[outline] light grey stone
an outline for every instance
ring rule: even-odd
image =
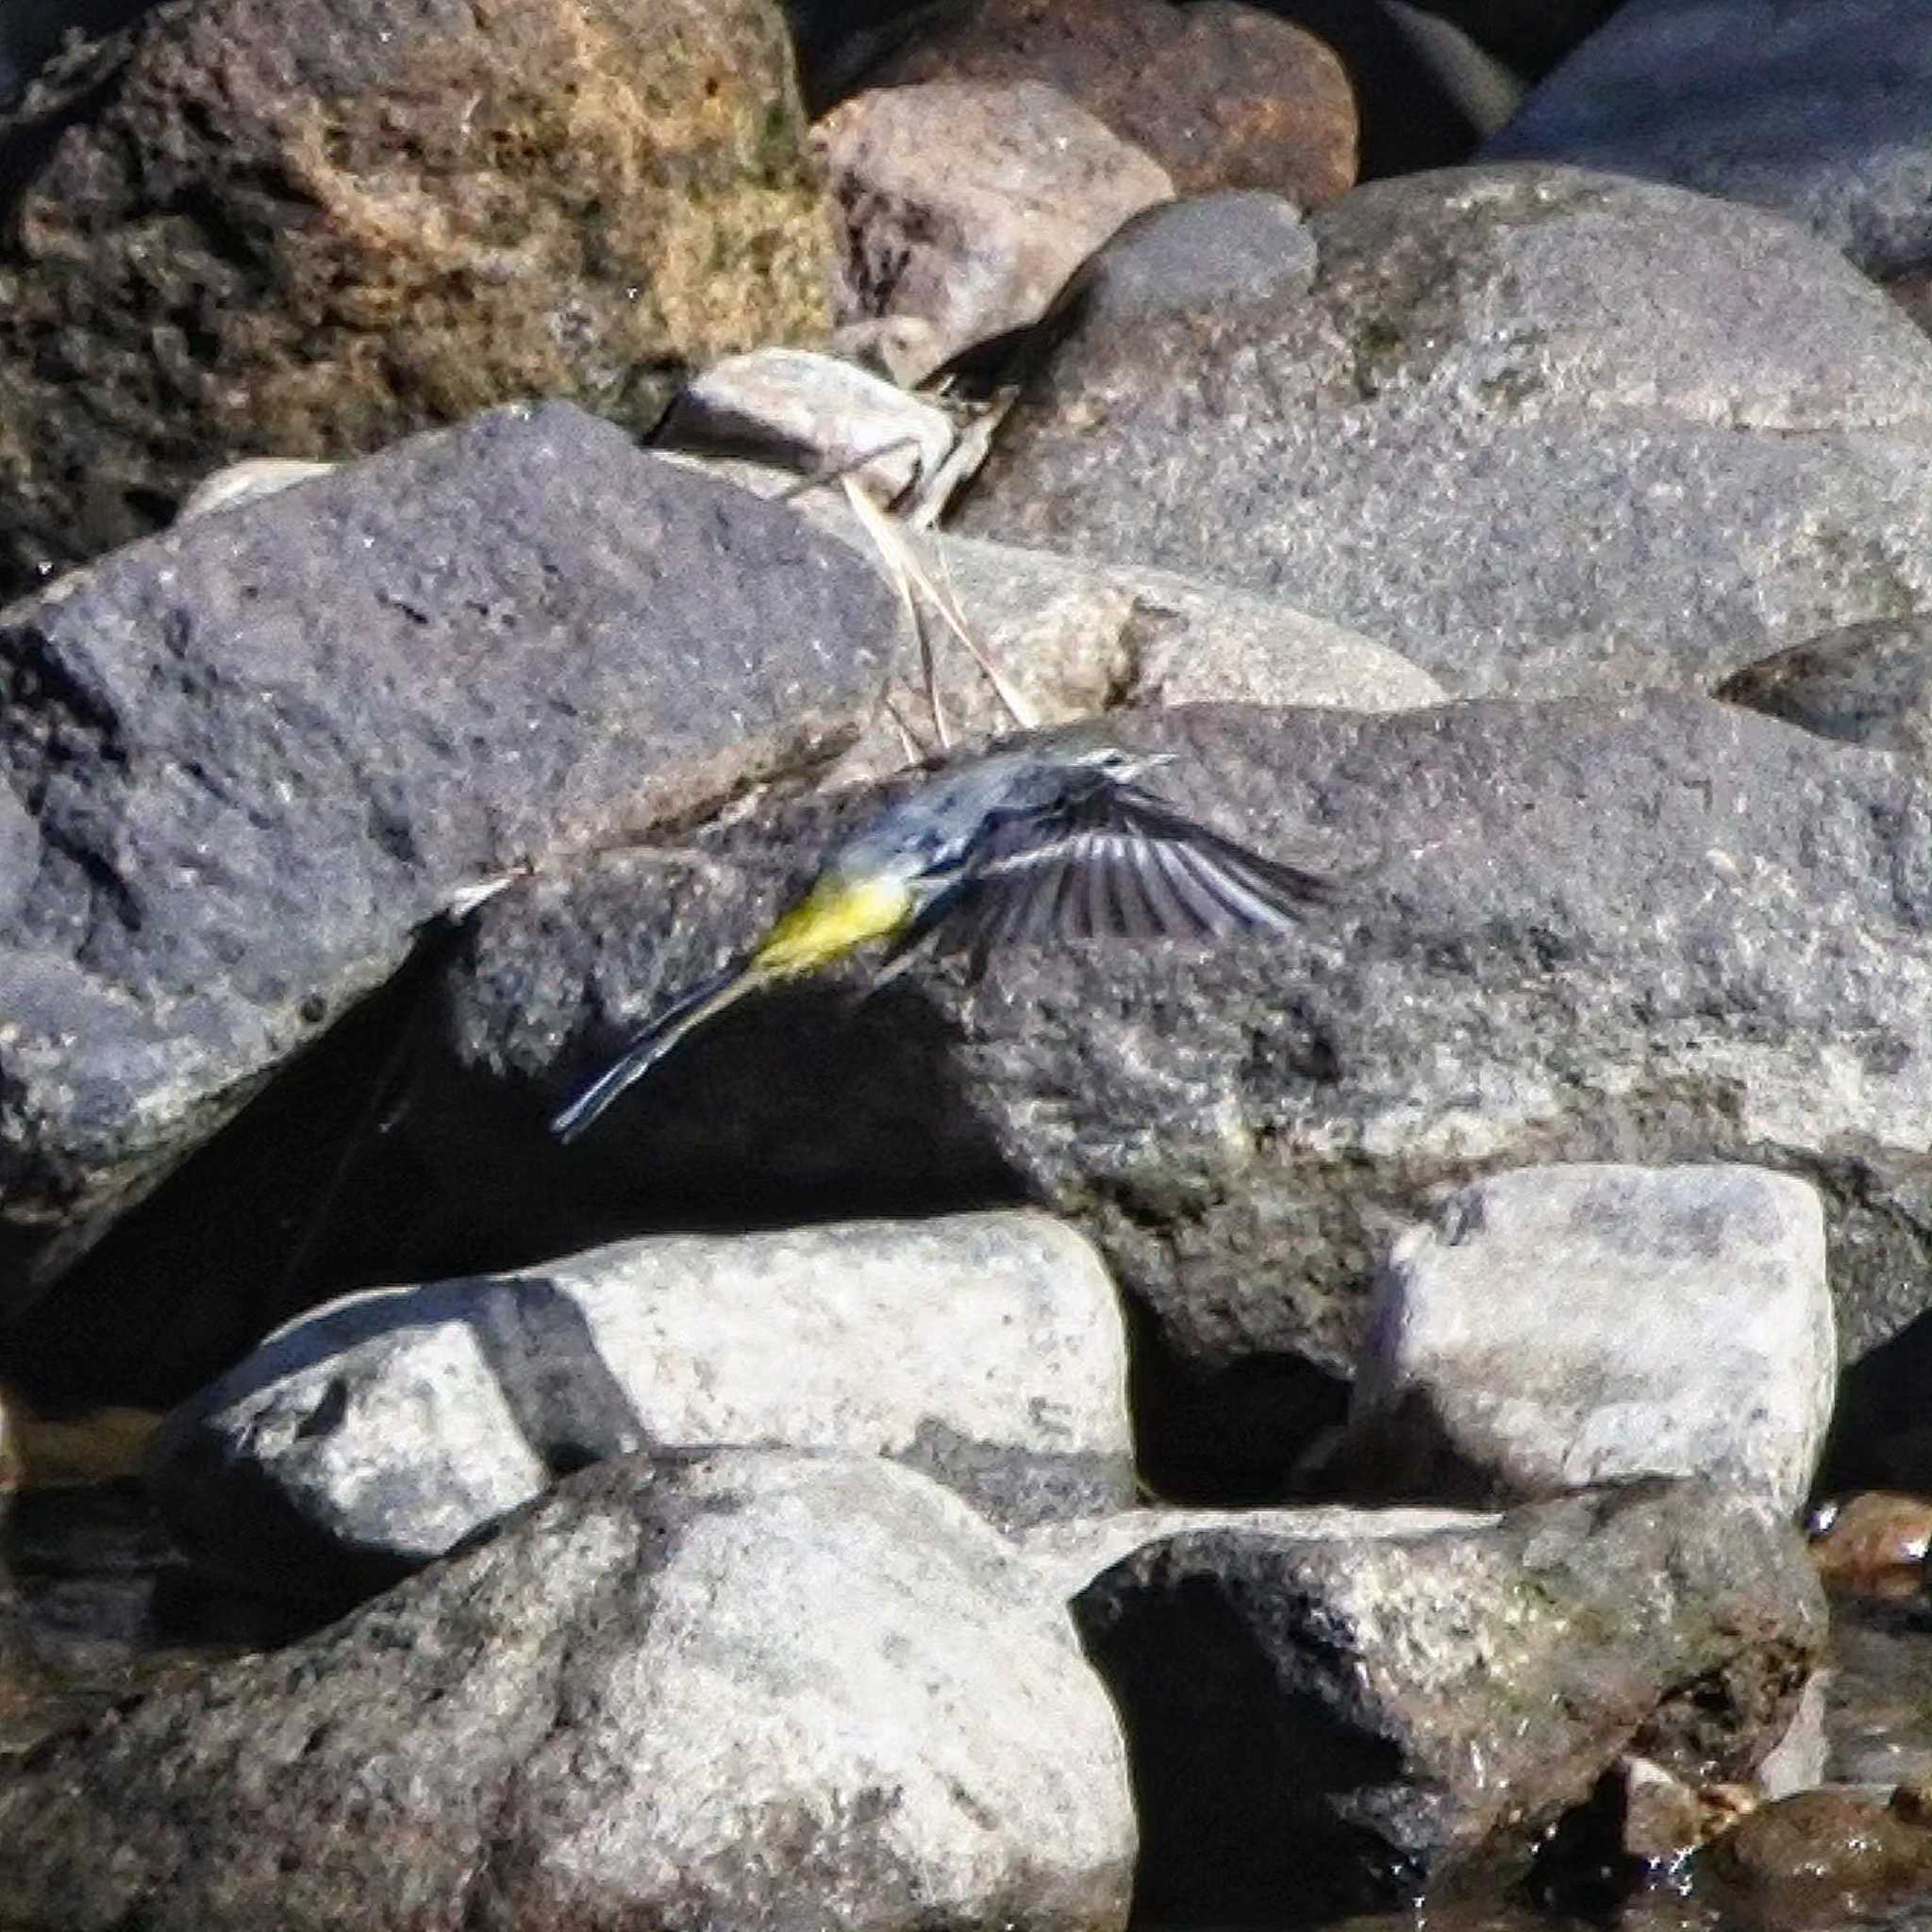
[[[1665,684],[1700,688],[1778,643],[1835,623],[1911,613],[1932,599],[1932,341],[1826,244],[1777,216],[1657,185],[1523,163],[1378,182],[1309,217],[1314,272],[1267,280],[1224,262],[1229,215],[1212,196],[1145,214],[1091,264],[1091,288],[1072,331],[1009,417],[958,520],[963,533],[1230,581],[1357,628],[1423,665],[1455,694],[1561,694]]]
[[[337,467],[334,463],[274,458],[248,458],[225,466],[203,480],[184,500],[175,517],[178,523],[257,500],[330,473]]]
[[[1644,1482],[1515,1509],[1494,1524],[1403,1536],[1306,1539],[1239,1527],[1187,1532],[1147,1544],[1097,1578],[1073,1606],[1085,1643],[1120,1706],[1133,1753],[1143,1841],[1137,1910],[1150,1923],[1194,1926],[1266,1923],[1288,1896],[1308,1919],[1402,1906],[1478,1874],[1492,1889],[1522,1871],[1551,1823],[1588,1796],[1620,1754],[1637,1743],[1669,1772],[1699,1781],[1747,1775],[1782,1733],[1826,1641],[1826,1606],[1796,1536],[1754,1499],[1715,1485]]]
[[[580,1474],[485,1541],[303,1641],[174,1680],[93,1724],[75,1726],[0,1787],[0,1912],[52,1932],[104,1932],[135,1919],[159,1932],[394,1932],[567,1924],[583,1932],[894,1931],[915,1923],[941,1932],[1114,1932],[1126,1922],[1135,1829],[1123,1745],[1108,1699],[1027,1563],[958,1499],[919,1474],[878,1460],[723,1450],[668,1467],[635,1458]]]
[[[1165,571],[1100,562],[929,531],[910,540],[933,578],[954,597],[970,633],[1041,726],[1124,708],[1209,700],[1384,711],[1439,704],[1446,695],[1437,680],[1391,649],[1284,602]],[[927,615],[942,672],[943,709],[954,735],[1008,731],[1012,724],[991,685],[934,615]],[[840,778],[884,777],[904,762],[900,745],[874,731],[836,767]],[[891,696],[898,717],[926,728],[925,690],[913,679],[909,651]],[[877,554],[849,518],[835,525],[868,555]]]
[[[874,89],[845,101],[817,124],[812,137],[846,226],[835,292],[836,318],[842,325],[889,316],[914,315],[932,323],[928,367],[895,367],[901,381],[916,382],[963,349],[1037,321],[1079,265],[1130,215],[1174,196],[1167,171],[1058,91],[1041,82],[934,81],[911,87]]]
[[[808,474],[867,460],[851,473],[892,497],[938,470],[952,447],[955,433],[945,412],[848,361],[805,350],[769,347],[728,358],[713,365],[681,390],[654,441],[673,448],[749,458]]]
[[[1106,1268],[1084,1238],[1047,1216],[1024,1211],[956,1216],[926,1223],[858,1223],[736,1235],[647,1237],[513,1274],[358,1294],[292,1323],[168,1419],[149,1455],[149,1482],[175,1529],[205,1567],[260,1588],[329,1594],[419,1566],[583,1463],[640,1449],[669,1455],[707,1444],[770,1445],[891,1456],[926,1469],[1006,1522],[1027,1522],[1130,1501],[1133,1465],[1121,1311]]]
[[[1021,1533],[1016,1540],[1023,1553],[1037,1565],[1046,1588],[1057,1596],[1073,1597],[1114,1565],[1146,1546],[1191,1532],[1222,1530],[1253,1533],[1288,1540],[1330,1541],[1410,1537],[1438,1530],[1480,1528],[1499,1521],[1495,1515],[1459,1509],[1403,1507],[1375,1508],[1331,1504],[1238,1509],[1157,1506],[1099,1517],[1041,1524]]]
[[[1932,266],[1932,41],[1920,0],[1630,0],[1538,86],[1484,150],[1489,158],[1541,158],[1658,179],[1772,208],[1803,221],[1874,274],[1904,274]]]
[[[1807,1679],[1784,1735],[1756,1768],[1755,1781],[1766,1799],[1774,1802],[1796,1791],[1815,1788],[1825,1782],[1830,1759],[1830,1740],[1825,1724],[1831,1674],[1826,1669],[1814,1672]]]
[[[1807,1491],[1830,1419],[1837,1366],[1821,1199],[1807,1181],[1756,1168],[1714,1163],[1658,1168],[1587,1163],[1521,1169],[1489,1176],[1453,1193],[1398,1241],[1382,1272],[1355,1382],[1344,1474],[1400,1495],[1499,1505],[1644,1474],[1707,1475],[1759,1489],[1781,1509],[1794,1512]]]

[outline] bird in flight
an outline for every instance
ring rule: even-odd
[[[615,1060],[554,1117],[551,1130],[564,1142],[575,1139],[691,1032],[751,991],[826,967],[870,941],[891,940],[899,956],[932,934],[985,949],[1009,942],[1094,938],[1193,939],[1291,930],[1331,889],[1327,879],[1262,856],[1188,818],[1133,781],[1172,756],[1100,746],[997,751],[941,777],[891,807],[836,847],[803,897],[783,913],[749,953],[657,1014]]]

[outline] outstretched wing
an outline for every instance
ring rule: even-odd
[[[1268,858],[1187,818],[1151,794],[1126,785],[1106,785],[1059,812],[1016,819],[994,828],[958,892],[933,922],[943,937],[983,946],[1058,938],[1200,939],[1251,931],[1287,931],[1299,924],[1307,908],[1329,895],[1329,882],[1319,875]]]

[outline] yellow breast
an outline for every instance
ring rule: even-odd
[[[862,943],[898,934],[913,917],[913,898],[903,882],[891,880],[820,880],[804,898],[778,920],[757,950],[753,965],[774,976],[802,974],[830,963]]]

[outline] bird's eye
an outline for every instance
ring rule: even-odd
[[[963,847],[958,840],[948,836],[938,826],[922,827],[914,836],[911,842],[922,873],[928,874],[941,874],[956,868],[963,854]]]

